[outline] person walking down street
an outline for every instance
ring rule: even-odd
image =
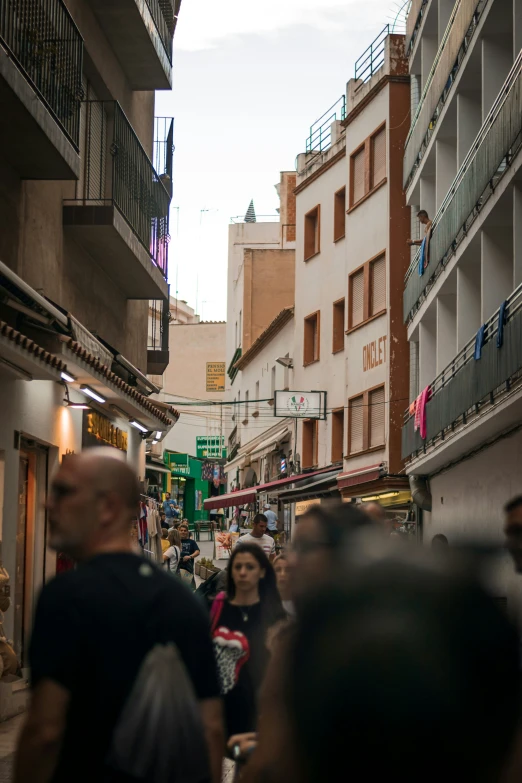
[[[164,555],[170,545],[168,537],[168,532],[166,528],[162,528],[162,538],[161,540],[162,552]]]
[[[167,522],[172,526],[173,522],[179,518],[179,512],[177,504],[171,497],[170,493],[167,492],[163,504],[163,508],[166,518]]]
[[[287,616],[293,618],[295,615],[295,608],[294,606],[290,575],[287,558],[285,554],[281,554],[276,557],[273,564],[276,577],[276,581],[283,608]]]
[[[161,569],[133,553],[131,528],[140,500],[138,478],[117,450],[92,448],[63,462],[52,482],[48,504],[50,541],[53,550],[66,553],[78,563],[77,569],[64,573],[45,585],[39,599],[29,653],[32,682],[32,698],[18,747],[14,783],[89,783],[112,780],[153,780],[148,774],[137,774],[143,762],[155,764],[156,757],[176,768],[185,766],[182,755],[170,750],[179,746],[179,738],[189,743],[188,734],[207,738],[208,754],[200,744],[205,771],[197,780],[219,783],[224,742],[220,693],[207,613],[199,603]],[[130,714],[138,728],[149,722],[139,742],[118,744],[123,736],[134,735],[127,705],[135,706],[138,695],[148,709],[151,701],[146,688],[156,676],[148,661],[174,661],[177,687],[171,687],[169,669],[164,666],[158,674],[166,679],[162,697],[155,692],[156,719],[139,707]],[[165,715],[172,736],[178,734],[171,745],[164,746]],[[135,772],[128,778],[129,765]],[[202,728],[194,733],[196,724]]]
[[[268,558],[273,561],[276,555],[276,549],[274,539],[266,534],[268,522],[267,517],[263,514],[259,513],[254,518],[252,532],[241,536],[236,543],[236,547],[248,544],[255,544],[260,547]]]
[[[266,503],[264,507],[263,513],[267,520],[267,534],[273,537],[277,536],[278,530],[277,524],[278,520],[276,514],[272,511],[269,503]]]
[[[200,553],[199,547],[194,540],[190,538],[188,525],[182,523],[179,527],[179,532],[181,540],[181,556],[179,566],[179,574],[182,580],[195,591],[194,562]]]
[[[174,529],[168,532],[168,542],[169,546],[163,555],[163,559],[170,573],[177,576],[179,570],[181,555],[181,541],[179,531]]]
[[[266,643],[269,629],[286,616],[278,594],[273,567],[259,545],[250,543],[234,549],[227,568],[228,582],[227,593],[221,593],[214,600],[211,611],[213,640],[225,710],[226,737],[255,731],[257,722],[257,701],[269,656]]]
[[[160,513],[160,522],[162,529],[168,530],[170,526],[170,524],[167,520],[165,513],[163,511],[161,512]]]

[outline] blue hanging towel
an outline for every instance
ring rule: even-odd
[[[420,277],[424,274],[426,254],[427,250],[428,238],[427,235],[423,240],[421,246],[419,258],[418,272]]]
[[[482,350],[485,340],[485,324],[479,328],[476,336],[474,356],[474,360],[481,360]]]
[[[501,348],[503,344],[504,334],[504,327],[506,322],[507,316],[507,309],[508,305],[507,300],[501,304],[499,312],[498,326],[497,337],[497,348]]]

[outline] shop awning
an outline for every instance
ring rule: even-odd
[[[367,467],[339,474],[337,479],[339,491],[350,487],[372,482],[378,479],[383,475],[384,469],[383,463],[378,463]]]
[[[324,497],[329,497],[340,498],[337,482],[339,471],[336,471],[316,481],[309,483],[300,482],[301,486],[279,493],[279,500],[284,503],[290,503]]]
[[[270,492],[297,482],[327,473],[332,473],[331,467],[320,470],[289,477],[235,492],[211,498],[204,501],[204,506],[205,510],[209,510],[234,506],[243,505],[254,502],[258,494]]]
[[[204,502],[204,510],[213,510],[221,508],[233,507],[247,504],[256,500],[258,486],[223,495],[221,495],[206,499]]]

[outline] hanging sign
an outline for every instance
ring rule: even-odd
[[[275,391],[274,417],[309,419],[326,419],[326,391],[315,391],[311,392],[303,391]]]
[[[206,362],[206,392],[225,392],[225,362]]]

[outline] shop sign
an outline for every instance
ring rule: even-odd
[[[178,464],[172,464],[171,467],[171,474],[176,475],[186,476],[190,475],[190,465]]]
[[[225,392],[225,362],[206,362],[206,392]]]
[[[379,366],[386,363],[386,350],[387,336],[383,336],[378,339],[363,346],[363,372],[366,372]]]
[[[326,419],[326,391],[320,391],[308,392],[306,391],[275,391],[274,417],[306,419]]]
[[[93,411],[91,412],[85,412],[83,446],[95,445],[91,442],[95,439],[120,450],[126,452],[128,448],[128,434],[117,427],[107,418],[98,412]]]
[[[295,507],[295,517],[301,516],[307,513],[313,507],[321,504],[321,499],[311,499],[309,500],[296,502]]]
[[[224,436],[196,436],[196,445],[197,457],[201,459],[210,458],[224,458],[225,442]]]

